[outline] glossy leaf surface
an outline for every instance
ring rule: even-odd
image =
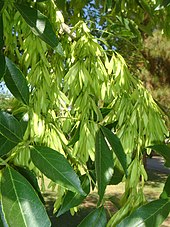
[[[105,127],[101,127],[101,129],[103,133],[110,145],[113,150],[113,151],[117,157],[126,175],[127,175],[127,166],[126,155],[124,151],[121,143],[119,139],[115,134]]]
[[[29,89],[27,83],[27,81],[24,76],[20,70],[10,59],[6,57],[6,64],[7,68],[4,77],[5,82],[8,88],[11,92],[17,99],[21,101],[25,104],[28,105],[29,103]]]
[[[79,178],[78,177],[69,163],[63,155],[56,151],[48,147],[39,146],[35,146],[31,148],[31,158],[36,167],[49,178],[56,183],[65,187],[74,192],[77,192],[83,195],[85,195],[84,191],[82,189]]]
[[[109,183],[113,174],[114,164],[113,158],[113,154],[105,140],[103,135],[101,131],[99,130],[96,135],[95,152],[95,162],[96,176],[98,188],[99,200],[99,205],[103,198],[106,187]]]
[[[159,199],[142,206],[139,208],[117,225],[117,227],[139,227],[152,226],[156,227],[160,226],[162,222],[166,219],[170,211],[170,200],[168,199]]]
[[[105,227],[107,222],[106,213],[104,208],[103,206],[99,208],[98,208],[93,211],[87,216],[83,219],[83,221],[77,226],[80,227]]]
[[[60,44],[58,39],[47,17],[40,12],[41,11],[34,9],[36,8],[27,7],[29,6],[17,4],[16,7],[19,11],[22,16],[31,29],[33,33],[49,45],[54,49],[61,55],[63,55],[61,44]]]
[[[13,226],[30,227],[34,226],[39,227],[46,227],[51,226],[51,224],[48,217],[44,207],[40,200],[39,199],[35,191],[28,181],[20,174],[12,168],[10,167],[6,167],[2,172],[1,190],[2,196],[1,200],[2,204],[2,209],[6,220],[8,225],[12,227]]]
[[[23,136],[23,130],[21,124],[16,118],[9,114],[5,112],[0,111],[0,133],[6,138],[10,141],[14,143],[17,143],[21,141]]]

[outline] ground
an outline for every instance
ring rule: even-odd
[[[57,218],[52,214],[55,195],[55,193],[52,193],[48,191],[47,190],[45,194],[45,198],[49,215],[52,222],[52,227],[76,227],[87,214],[95,208],[97,201],[97,194],[94,192],[91,193],[80,207],[78,212],[73,216],[68,211],[66,214],[62,215],[58,218]],[[147,159],[147,164],[148,180],[146,183],[144,192],[148,201],[159,198],[160,193],[161,193],[168,174],[170,174],[170,169],[165,168],[163,165],[163,160],[160,156],[155,156],[151,158],[153,159]],[[121,196],[123,192],[124,188],[123,182],[118,185],[114,186],[108,186],[106,190],[106,206],[105,206],[109,214],[115,213],[116,209],[111,201],[113,198],[117,198]],[[164,222],[161,226],[162,227],[169,227],[170,225],[170,215]]]

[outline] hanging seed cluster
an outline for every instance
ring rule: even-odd
[[[56,33],[61,40],[64,56],[59,55],[60,50],[54,50],[35,35],[16,9],[15,12],[13,3],[5,5],[3,9],[3,23],[7,25],[8,29],[4,29],[5,45],[4,53],[19,66],[19,68],[25,73],[29,85],[30,91],[29,107],[25,107],[23,103],[17,112],[27,112],[29,120],[28,126],[24,136],[24,141],[13,150],[18,154],[14,161],[18,164],[28,166],[30,169],[34,167],[30,160],[29,143],[45,145],[58,151],[65,155],[71,161],[72,165],[82,173],[87,170],[85,166],[90,157],[93,162],[95,159],[95,141],[96,133],[101,125],[107,126],[115,123],[112,129],[120,139],[123,147],[128,158],[129,169],[129,175],[126,181],[126,190],[122,202],[124,210],[116,213],[111,222],[112,226],[114,218],[116,224],[116,218],[127,214],[131,208],[137,206],[144,200],[142,188],[144,186],[139,187],[140,176],[142,179],[142,184],[147,177],[141,161],[142,149],[156,142],[163,142],[168,133],[163,117],[163,115],[151,96],[138,79],[131,75],[123,58],[117,52],[107,53],[94,36],[93,37],[85,23],[81,21],[73,27],[74,38],[65,33],[60,29],[64,19],[57,9],[53,1],[49,1],[38,6],[40,11],[42,6],[44,11],[53,25]],[[58,198],[55,205],[55,211],[59,207],[65,189],[59,189]],[[52,182],[51,186],[56,186]]]

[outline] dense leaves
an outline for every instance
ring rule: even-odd
[[[82,189],[79,178],[78,177],[69,163],[63,155],[56,151],[47,147],[35,146],[31,148],[31,158],[36,167],[40,169],[42,173],[55,182],[65,187],[74,192],[77,192],[81,194],[81,195],[85,195],[84,191]]]
[[[50,23],[47,17],[40,12],[40,11],[33,8],[29,7],[25,5],[21,5],[17,4],[16,6],[19,11],[25,20],[26,22],[30,27],[33,33],[40,38],[54,49],[61,55],[63,55],[63,53],[61,45],[59,42],[58,38],[56,36],[55,32],[54,32]]]
[[[113,226],[128,215],[131,214],[127,219],[123,220],[121,226],[145,225],[158,225],[166,218],[169,211],[169,176],[161,195],[160,199],[142,206],[145,201],[143,190],[147,175],[142,162],[143,148],[153,144],[151,148],[155,150],[165,158],[167,166],[170,166],[169,149],[168,145],[154,145],[154,141],[162,142],[168,134],[167,127],[160,111],[153,99],[139,80],[134,76],[137,72],[136,56],[141,58],[141,41],[158,27],[163,31],[169,33],[169,3],[165,1],[130,0],[124,1],[97,0],[91,1],[34,0],[36,1],[11,1],[9,5],[6,0],[0,3],[0,78],[4,78],[6,85],[14,96],[11,107],[6,109],[12,113],[0,112],[0,123],[1,189],[2,207],[1,218],[5,217],[10,226],[51,226],[44,208],[40,200],[44,202],[37,181],[36,176],[40,177],[39,182],[43,185],[44,175],[51,180],[50,184],[56,191],[56,201],[54,205],[54,211],[59,217],[70,209],[75,211],[77,206],[84,200],[91,190],[97,190],[99,197],[97,207],[78,226],[106,226],[107,220],[104,207],[105,203],[105,190],[108,184],[117,184],[121,181],[125,181],[125,192],[120,200],[112,199],[118,210],[110,219],[108,226]],[[127,65],[121,54],[128,60]],[[25,123],[23,116],[27,118]],[[129,69],[133,71],[132,75]]]
[[[16,171],[10,167],[6,167],[2,172],[1,189],[1,193],[2,193],[1,197],[2,207],[6,221],[9,226],[23,226],[21,227],[42,226],[46,227],[51,226],[51,225],[44,207],[38,197],[35,191],[27,180],[20,174]]]

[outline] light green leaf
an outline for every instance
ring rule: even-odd
[[[34,9],[36,8],[31,8],[25,5],[17,4],[16,3],[16,7],[24,19],[31,29],[33,33],[49,45],[54,49],[61,55],[64,55],[61,44],[56,36],[55,32],[54,32],[52,27],[47,17],[40,12],[41,11]]]
[[[170,200],[168,199],[158,199],[140,207],[130,215],[118,224],[117,227],[143,227],[150,226],[159,227],[161,224],[167,217],[170,211]]]
[[[20,174],[12,168],[11,167],[7,167],[2,171],[1,188],[1,196],[2,208],[4,215],[6,221],[9,226],[10,227],[16,226],[25,227],[34,227],[32,226],[41,227],[46,227],[51,226],[51,224],[44,207],[40,200],[35,191],[27,180]]]
[[[101,131],[99,130],[96,135],[95,148],[95,161],[96,177],[97,181],[99,198],[99,202],[98,203],[100,204],[103,198],[106,187],[109,183],[113,174],[114,165],[113,156],[112,150],[108,147],[108,144],[107,144]]]
[[[12,142],[5,137],[0,134],[0,157],[6,154],[18,144],[16,143]]]
[[[16,118],[9,114],[5,112],[0,111],[0,134],[1,134],[10,141],[14,143],[18,143],[22,140],[23,136],[23,130],[21,124]]]
[[[20,70],[10,59],[6,57],[6,64],[7,68],[4,77],[5,82],[8,88],[11,92],[17,99],[21,101],[25,104],[28,105],[29,103],[29,89],[27,83],[27,81],[24,76]]]
[[[65,187],[74,192],[80,193],[82,195],[86,195],[83,190],[81,186],[80,181],[70,164],[64,156],[58,152],[48,147],[39,146],[35,146],[31,148],[31,158],[36,167],[49,178],[53,181],[60,185]]]
[[[164,144],[159,144],[157,145],[150,146],[147,148],[150,148],[158,153],[162,156],[164,157],[165,161],[165,166],[170,167],[170,147],[168,145]]]
[[[102,126],[101,129],[103,133],[110,145],[113,150],[113,151],[117,157],[126,175],[127,175],[127,164],[126,155],[123,148],[121,143],[118,137],[111,131],[105,127]]]
[[[80,204],[81,204],[86,197],[87,196],[82,196],[81,194],[72,192],[70,191],[68,191],[65,196],[61,206],[57,214],[57,217],[63,214],[71,208],[72,208],[79,205]],[[90,190],[90,183],[89,178],[85,175],[83,175],[80,179],[82,183],[82,187],[85,193],[88,194],[89,194]]]
[[[105,227],[107,222],[106,213],[104,208],[103,206],[99,208],[98,208],[93,211],[87,216],[83,219],[83,221],[76,227]]]

